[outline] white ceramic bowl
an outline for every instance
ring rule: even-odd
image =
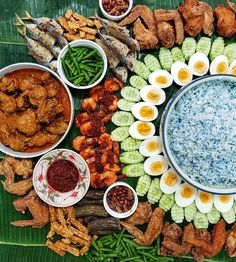
[[[138,199],[137,194],[133,188],[128,184],[124,182],[120,181],[122,182],[117,182],[108,187],[106,191],[105,192],[103,199],[103,203],[106,210],[111,216],[122,219],[122,218],[126,218],[130,216],[134,213],[137,208],[138,204]],[[110,208],[107,201],[107,195],[110,190],[117,186],[122,186],[130,188],[132,190],[134,197],[134,201],[133,205],[129,211],[122,213],[117,212]]]
[[[124,17],[128,15],[132,8],[133,4],[133,0],[129,0],[129,5],[127,11],[123,14],[119,16],[114,16],[107,13],[104,9],[102,3],[103,0],[99,0],[99,4],[102,14],[107,18],[114,21],[118,21],[123,19]]]
[[[51,146],[43,150],[36,152],[29,153],[23,152],[14,151],[9,147],[4,146],[1,142],[0,145],[0,151],[11,156],[21,158],[32,158],[40,156],[45,154],[53,149],[59,145],[64,139],[67,135],[72,125],[74,117],[74,108],[73,99],[71,93],[69,89],[64,83],[58,75],[50,69],[44,66],[34,63],[16,63],[1,69],[0,72],[0,77],[2,77],[6,74],[17,70],[24,69],[35,69],[48,72],[55,77],[55,79],[61,83],[65,89],[68,95],[70,102],[71,108],[71,112],[70,121],[67,129],[63,136],[54,144]]]
[[[57,69],[60,76],[65,83],[71,87],[75,88],[76,89],[88,89],[93,87],[99,84],[103,79],[106,73],[108,65],[107,63],[107,59],[106,55],[104,51],[99,45],[92,41],[88,40],[76,40],[71,42],[62,49],[58,58]],[[68,51],[68,45],[69,45],[72,47],[80,47],[78,46],[84,47],[88,47],[92,49],[96,49],[98,51],[102,58],[104,62],[104,68],[102,73],[98,80],[93,83],[93,84],[86,86],[77,86],[70,82],[67,78],[65,74],[63,69],[61,59],[65,56]]]

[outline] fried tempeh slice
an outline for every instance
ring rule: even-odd
[[[61,26],[67,31],[71,30],[70,29],[69,24],[68,26],[68,22],[66,18],[61,16],[61,17],[58,18],[58,21]]]
[[[55,244],[55,246],[60,248],[61,250],[66,251],[70,253],[75,256],[79,256],[80,254],[80,253],[79,249],[69,244],[67,244],[60,240],[57,240]]]
[[[66,252],[57,246],[52,242],[49,240],[46,241],[46,246],[58,254],[58,255],[63,256],[67,253]]]
[[[67,238],[62,238],[61,241],[67,244],[71,244],[71,240]]]
[[[56,211],[56,208],[50,205],[49,206],[50,220],[51,224],[52,223],[57,221]]]
[[[73,14],[73,13],[72,9],[70,9],[66,11],[65,16],[66,19],[69,20]]]
[[[89,246],[90,245],[90,241],[87,241],[75,235],[73,235],[73,236],[69,238],[73,243],[75,242],[82,246]]]
[[[77,229],[71,226],[68,226],[68,229],[72,232],[73,232],[74,235],[76,235],[81,238],[85,240],[90,241],[91,237],[87,234],[85,234]]]
[[[84,246],[80,251],[80,255],[82,256],[89,250],[89,246]]]
[[[52,230],[55,231],[55,232],[63,237],[67,238],[71,238],[73,235],[73,233],[69,230],[61,225],[57,222],[53,222],[51,225]]]
[[[58,208],[56,209],[57,211],[57,219],[60,224],[64,227],[67,227],[66,222],[64,215],[64,213],[62,208]]]
[[[73,17],[77,20],[81,22],[79,23],[85,23],[85,25],[87,25],[91,27],[95,26],[94,25],[94,22],[90,19],[83,16],[77,13],[73,13]]]
[[[68,219],[72,224],[73,225],[78,229],[83,232],[83,233],[88,234],[88,232],[87,228],[83,225],[82,224],[82,223],[77,220],[75,216],[75,212],[73,206],[69,206],[71,207],[67,207],[66,210],[68,218]]]

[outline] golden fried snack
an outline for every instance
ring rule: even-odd
[[[160,42],[164,47],[168,48],[172,48],[174,46],[175,42],[175,34],[173,26],[167,22],[163,21],[162,21],[158,23],[157,28],[157,36]]]
[[[66,222],[64,215],[63,209],[61,208],[57,208],[56,211],[57,219],[60,224],[64,227],[67,227]]]
[[[63,256],[67,253],[59,247],[57,246],[52,242],[48,239],[46,242],[46,246],[58,254],[58,255]]]
[[[227,236],[226,240],[225,249],[228,256],[232,257],[236,257],[236,223],[234,223],[230,230],[227,232]]]
[[[16,108],[16,103],[13,97],[0,92],[0,110],[1,110],[5,113],[11,113],[15,112]]]
[[[83,232],[83,233],[88,234],[88,231],[86,227],[80,222],[76,219],[75,214],[74,208],[71,206],[69,207],[67,207],[66,210],[68,218],[68,219],[72,224],[73,225],[78,229]]]
[[[28,144],[30,147],[37,146],[43,146],[47,144],[52,144],[56,142],[59,138],[59,135],[52,134],[48,133],[45,131],[40,131],[36,133],[36,134],[31,137],[28,143]]]
[[[68,226],[68,229],[72,232],[74,232],[72,233],[83,239],[89,241],[91,240],[91,237],[86,233],[84,233],[77,229],[71,226]]]
[[[6,77],[2,77],[1,79],[0,77],[0,92],[7,93],[11,92],[15,92],[16,91],[18,86],[18,82],[17,79]]]
[[[55,246],[60,248],[62,250],[70,253],[75,256],[79,256],[80,254],[80,252],[78,248],[74,247],[75,246],[62,242],[64,241],[58,240],[55,242]]]
[[[68,122],[67,124],[63,118],[56,118],[58,119],[54,119],[50,124],[45,127],[45,128],[49,133],[57,135],[61,135],[65,133],[68,127]]]
[[[151,204],[148,202],[140,202],[142,203],[138,203],[138,206],[136,210],[133,215],[132,215],[125,221],[128,223],[134,225],[141,225],[145,223],[149,222],[150,218],[151,218],[152,212]]]

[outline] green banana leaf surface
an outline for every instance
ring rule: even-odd
[[[23,38],[17,33],[15,24],[15,13],[22,17],[24,14],[24,10],[28,10],[33,17],[42,17],[42,16],[54,18],[64,14],[67,9],[71,9],[86,16],[92,15],[95,11],[99,12],[98,0],[32,0],[9,0],[5,1],[1,0],[0,7],[1,7],[0,18],[0,68],[18,62],[35,62],[32,57],[28,54],[26,44]],[[10,225],[11,221],[30,218],[30,214],[22,214],[14,209],[12,203],[17,197],[9,194],[3,190],[3,188],[0,184],[0,247],[1,261],[6,262],[17,261],[15,262],[61,261],[77,261],[79,262],[86,261],[86,257],[80,257],[78,258],[68,254],[63,259],[44,246],[45,241],[49,226],[42,229],[22,228],[15,227]],[[144,4],[149,6],[153,9],[163,8],[164,9],[175,9],[183,2],[178,0],[135,0],[133,4]],[[76,114],[79,110],[81,101],[86,94],[86,91],[79,91],[71,90],[74,98]],[[79,134],[77,129],[73,127],[69,134],[60,146],[61,147],[71,148],[71,142],[75,136]],[[233,261],[225,255],[223,250],[218,256],[204,261]],[[174,86],[167,89],[167,100],[179,89]],[[213,8],[224,0],[209,0],[207,1]],[[159,109],[160,114],[156,122],[158,127],[161,115],[166,103]],[[175,260],[178,261],[191,261],[193,257],[186,257]],[[112,124],[108,128],[113,129]],[[1,152],[0,157],[4,157]]]

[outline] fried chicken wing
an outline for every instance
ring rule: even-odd
[[[227,6],[227,7],[236,13],[236,3],[234,3],[228,0],[226,0]]]
[[[23,220],[15,221],[11,222],[12,225],[21,227],[32,226],[32,228],[41,228],[45,226],[45,225],[49,223],[49,211],[48,207],[43,204],[39,199],[35,193],[33,189],[29,194],[22,198],[20,198],[14,201],[13,204],[15,206],[16,210],[20,211],[24,213],[26,210],[28,208],[34,219],[30,220]]]
[[[5,181],[1,181],[5,190],[9,193],[19,195],[21,196],[24,195],[31,190],[33,186],[32,179],[33,178],[29,178],[24,180],[23,180],[9,184],[6,184]]]
[[[28,146],[32,147],[36,146],[37,147],[44,146],[48,144],[52,144],[59,140],[59,135],[47,133],[46,131],[39,131],[31,137],[28,143]]]
[[[162,45],[167,48],[172,48],[174,46],[175,40],[175,35],[173,26],[167,22],[163,21],[159,23],[158,22],[157,29],[157,36]]]
[[[212,8],[207,4],[203,2],[201,3],[204,7],[205,5],[205,10],[203,16],[204,20],[203,21],[203,31],[207,36],[211,36],[213,32],[214,26],[214,12]]]
[[[68,127],[68,125],[64,120],[63,118],[57,118],[59,119],[54,119],[50,124],[46,126],[46,129],[49,133],[57,135],[61,135],[65,133]]]
[[[226,37],[230,37],[234,35],[236,31],[236,27],[235,14],[232,10],[227,8],[222,5],[218,5],[215,9],[215,14],[217,21],[216,28],[217,26],[217,33],[221,36]]]
[[[152,212],[151,204],[148,202],[142,202],[138,203],[138,206],[136,210],[133,215],[132,215],[125,221],[128,223],[134,225],[142,225],[149,222],[150,218],[151,218]]]
[[[236,222],[227,233],[226,243],[225,244],[225,248],[226,252],[229,257],[236,257]]]
[[[11,113],[15,112],[16,108],[16,104],[15,99],[11,96],[9,96],[1,92],[0,93],[0,110],[1,110],[6,113]]]
[[[16,91],[17,89],[18,83],[17,79],[13,78],[6,77],[2,77],[0,80],[0,92],[7,93],[11,93]]]

